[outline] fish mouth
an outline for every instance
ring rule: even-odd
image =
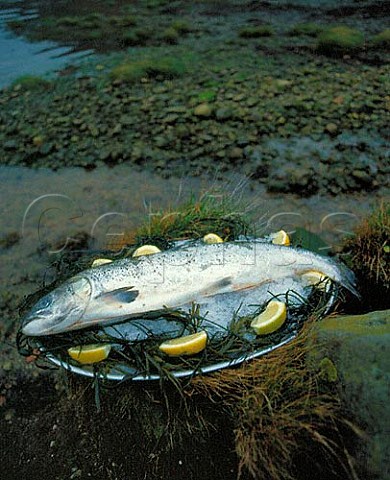
[[[35,318],[28,321],[22,328],[22,333],[27,336],[36,336],[45,335],[48,330],[47,322],[43,319],[39,318]]]
[[[50,318],[32,314],[26,317],[23,325],[21,330],[23,335],[30,336],[44,336],[59,333],[65,330],[64,326],[66,322],[66,314],[61,318],[56,317]]]

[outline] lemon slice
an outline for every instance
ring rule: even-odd
[[[161,251],[157,246],[151,245],[143,245],[135,250],[132,256],[135,257],[136,257],[158,253]]]
[[[207,339],[207,335],[206,331],[202,331],[194,334],[189,335],[176,338],[164,342],[158,347],[161,351],[170,356],[180,356],[185,355],[189,356],[201,352],[206,347]]]
[[[285,321],[287,317],[287,311],[285,303],[278,301],[274,300],[269,302],[264,312],[260,314],[251,322],[251,326],[255,331],[257,335],[263,335],[275,332],[277,330],[282,326]]]
[[[213,233],[209,233],[203,237],[203,242],[207,244],[210,244],[223,243],[223,239],[219,236],[218,235]]]
[[[289,246],[290,244],[290,239],[288,235],[284,230],[281,230],[271,235],[272,241],[272,243],[276,245]]]
[[[315,286],[320,290],[328,292],[331,284],[330,282],[330,278],[327,276],[322,272],[315,270],[310,270],[312,271],[305,272],[301,277],[303,280],[305,284]]]
[[[112,260],[104,258],[97,258],[92,262],[91,267],[95,267],[110,263],[112,262]]]
[[[99,362],[106,359],[110,352],[111,348],[111,344],[90,344],[92,345],[87,345],[72,347],[68,349],[68,353],[71,358],[75,360],[81,364],[91,364]]]

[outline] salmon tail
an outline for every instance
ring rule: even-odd
[[[347,267],[344,263],[338,262],[337,265],[338,270],[339,268],[341,280],[340,284],[349,291],[355,296],[360,299],[362,297],[357,289],[357,286],[356,277],[352,270]]]

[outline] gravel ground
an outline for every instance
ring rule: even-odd
[[[160,2],[161,28],[174,24],[180,6],[181,29],[172,45],[161,37],[149,34],[144,43],[118,52],[92,58],[80,68],[68,68],[65,76],[50,82],[18,82],[0,93],[0,152],[3,163],[36,167],[43,166],[55,169],[66,166],[80,166],[90,169],[106,164],[111,166],[124,163],[159,172],[164,177],[216,173],[221,176],[227,171],[239,171],[265,185],[269,192],[292,193],[305,197],[319,193],[333,194],[376,191],[387,186],[390,171],[387,144],[389,70],[386,50],[368,48],[328,57],[315,50],[316,39],[309,35],[291,35],[291,28],[322,13],[314,8],[302,9],[299,1],[290,8],[270,5],[256,10],[241,2],[231,2],[215,17],[215,3],[206,2],[195,8],[179,2],[170,12],[165,2]],[[319,24],[331,25],[333,20],[358,26],[366,35],[373,35],[383,20],[373,8],[371,16],[357,8],[350,11],[327,9]],[[81,24],[75,27],[68,11],[60,31],[52,26],[44,31],[47,39],[59,34],[63,39],[72,32],[83,31]],[[154,10],[139,7],[136,24],[154,25],[160,18]],[[240,33],[242,29],[263,26],[265,20],[271,31],[269,36],[247,38]],[[125,63],[131,67],[131,77],[115,74],[115,68]],[[26,35],[38,29],[48,16],[30,23]],[[100,31],[102,19],[94,12],[96,23],[87,36]],[[146,60],[148,64],[144,72],[133,72]]]

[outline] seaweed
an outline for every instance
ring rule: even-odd
[[[37,338],[18,335],[18,351],[23,355],[28,356],[38,349],[41,353],[40,359],[48,358],[51,362],[54,356],[65,369],[70,365],[79,366],[78,362],[71,360],[66,350],[75,345],[110,344],[114,347],[107,359],[90,367],[84,366],[84,371],[91,371],[96,382],[97,377],[104,382],[112,373],[122,376],[122,380],[144,379],[170,381],[177,385],[176,374],[190,378],[209,369],[234,366],[246,360],[263,354],[293,339],[299,332],[309,315],[316,315],[319,319],[327,310],[329,302],[335,293],[336,285],[326,291],[310,287],[310,293],[307,298],[299,297],[293,290],[274,298],[287,303],[288,317],[282,328],[275,332],[264,336],[257,336],[250,330],[250,324],[254,317],[264,310],[268,304],[257,305],[253,314],[249,316],[240,316],[239,309],[234,313],[227,328],[209,336],[206,349],[198,354],[191,356],[170,357],[159,351],[159,345],[173,334],[168,331],[156,336],[146,330],[147,338],[131,342],[121,336],[114,326],[109,327],[117,331],[114,336],[101,329],[94,327],[78,331]],[[174,325],[181,325],[181,329],[175,336],[195,333],[203,329],[204,325],[213,323],[206,316],[201,316],[199,305],[193,303],[189,311],[168,309],[153,315],[157,318],[172,321]],[[141,330],[147,328],[137,319],[132,319]]]

